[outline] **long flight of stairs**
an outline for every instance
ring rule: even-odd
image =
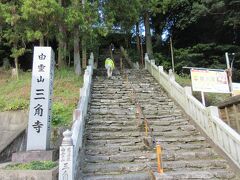
[[[146,70],[132,70],[126,70],[128,78],[124,74],[116,73],[112,79],[107,79],[102,70],[97,70],[93,81],[92,94],[85,130],[83,152],[81,156],[79,179],[94,180],[134,180],[165,179],[240,179],[229,166],[228,162],[217,153],[206,139],[196,128],[184,114],[178,105],[174,102],[168,96]],[[161,145],[163,152],[162,158],[163,162],[164,173],[160,176],[157,172],[156,150],[143,144],[144,128],[140,127],[136,117],[136,106],[131,97],[133,87],[135,92],[135,96],[142,108],[143,113],[148,120],[150,126],[153,130],[154,139]]]

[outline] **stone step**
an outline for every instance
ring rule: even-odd
[[[176,137],[168,137],[160,136],[162,137],[155,136],[155,137],[158,141],[158,142],[162,143],[163,142],[173,142],[171,143],[175,142],[173,143],[178,142],[184,143],[195,142],[201,142],[206,140],[206,138],[202,136],[197,135],[197,136],[181,137],[180,138]]]
[[[114,163],[110,161],[111,162],[93,163],[88,163],[84,165],[83,173],[105,174],[112,173],[124,173],[140,171],[148,170],[151,166],[152,170],[157,168],[157,163],[155,162],[126,162]],[[228,165],[226,161],[224,160],[213,160],[209,159],[207,160],[200,160],[188,161],[184,160],[174,161],[167,161],[163,162],[163,168],[166,173],[171,172],[184,170],[185,171],[193,170],[197,171],[198,170],[207,171],[211,172],[214,169],[227,169]]]
[[[144,162],[142,161],[146,162],[150,159],[156,158],[154,157],[149,157],[153,154],[150,152],[151,153],[145,151],[141,152],[139,151],[137,151],[133,153],[123,152],[118,153],[120,154],[112,155],[90,155],[86,156],[84,160],[87,162],[95,163],[108,162],[118,162],[116,163],[123,162]]]
[[[156,173],[154,173],[156,180],[166,180],[185,179],[192,179],[196,180],[209,179],[225,179],[223,180],[230,179],[235,179],[237,180],[235,175],[233,172],[221,169],[215,169],[199,171],[200,170],[189,170],[181,169],[181,171],[173,172],[167,172],[162,174]]]
[[[112,123],[110,127],[105,125],[106,126],[101,126],[97,125],[97,126],[92,125],[91,127],[86,128],[86,131],[90,131],[92,134],[92,132],[94,133],[103,131],[107,132],[105,131],[110,132],[115,132],[119,131],[124,132],[133,132],[138,131],[137,126],[127,126],[123,127],[123,125],[119,126],[117,126],[113,124]]]
[[[111,96],[109,97],[107,97],[107,94],[105,98],[95,99],[94,98],[91,102],[91,104],[95,105],[93,104],[98,104],[100,103],[105,104],[109,104],[107,105],[112,104],[129,104],[130,97],[129,99],[129,97],[118,99],[111,98]]]
[[[108,115],[129,115],[127,114],[134,115],[135,113],[135,112],[131,110],[121,108],[115,109],[111,108],[107,108],[95,109],[91,108],[89,111],[89,113],[94,114],[103,115],[107,114]]]
[[[186,137],[184,138],[191,136],[200,135],[200,132],[196,131],[187,131],[177,130],[179,129],[175,130],[169,130],[164,132],[160,131],[162,130],[157,128],[159,127],[154,128],[156,127],[152,126],[154,132],[154,136],[159,137],[169,137],[167,138],[172,137],[179,137],[177,138]]]
[[[125,133],[117,132],[113,133],[109,132],[100,132],[94,133],[90,132],[92,133],[86,133],[86,138],[89,140],[102,140],[119,139],[128,139],[130,137],[139,138],[137,137],[142,137],[143,133],[141,132],[129,132]],[[185,142],[186,141],[191,141],[191,138],[188,138],[188,139],[184,141],[185,140],[181,140]],[[171,140],[169,137],[169,141]],[[194,141],[196,139],[195,137]],[[193,136],[192,139],[194,138]],[[173,137],[172,139],[174,139]]]
[[[139,138],[134,137],[130,137],[127,139],[115,139],[101,140],[103,139],[97,140],[87,140],[87,142],[89,145],[96,146],[108,146],[110,143],[110,145],[114,145],[119,146],[124,145],[130,142],[134,142],[135,144],[137,143],[141,143],[143,141],[141,137]],[[88,146],[87,144],[86,148]]]
[[[162,142],[160,143],[162,148],[164,149],[162,150],[170,150],[179,151],[184,150],[182,151],[189,150],[200,150],[212,147],[206,142],[204,141],[197,141],[197,142],[195,141],[186,143],[184,142],[177,142],[171,141],[173,142],[169,142],[165,141],[167,142]]]
[[[184,115],[181,108],[173,101],[146,70],[127,70],[128,78],[128,82],[125,75],[116,75],[111,79],[96,77],[92,87],[92,97],[88,114],[84,136],[83,159],[81,169],[83,179],[154,179],[153,174],[158,179],[234,179],[234,173],[231,172],[227,161],[220,157],[196,128],[190,123],[190,119]],[[164,169],[164,174],[160,176],[154,172],[157,172],[157,160],[155,147],[146,147],[142,141],[145,136],[144,125],[144,118],[145,116],[152,131],[154,142],[160,143],[162,150],[162,162]],[[136,116],[136,101],[140,104],[144,116],[140,115],[140,123]]]
[[[208,170],[210,171],[214,169],[228,169],[229,167],[226,160],[220,159],[212,159],[208,158],[210,159],[195,159],[181,160],[167,161],[163,161],[162,164],[163,168],[166,173],[169,172],[184,170]],[[151,168],[155,171],[157,171],[157,163],[155,162],[151,163],[149,164],[151,164]]]
[[[85,154],[90,155],[115,155],[120,153],[121,152],[135,153],[137,151],[142,151],[147,148],[144,145],[140,146],[133,146],[129,145],[131,146],[116,146],[104,147],[98,148],[94,147],[90,148],[88,145],[86,151],[85,149]],[[142,142],[141,144],[143,144]]]
[[[113,125],[114,126],[118,126],[122,127],[125,126],[123,127],[135,126],[137,123],[136,119],[119,118],[115,119],[107,118],[100,118],[102,119],[97,119],[91,120],[91,119],[87,121],[87,125],[90,125],[94,127],[95,126],[101,126],[103,125],[109,128]]]
[[[129,162],[124,163],[120,162],[122,163],[87,163],[87,167],[86,165],[83,169],[83,173],[85,174],[94,173],[94,175],[100,175],[121,174],[126,174],[134,172],[141,172],[148,171],[149,166],[147,164],[143,163],[127,163]]]
[[[121,119],[123,121],[127,121],[129,120],[130,122],[135,120],[136,118],[135,114],[129,114],[128,116],[118,115],[114,115],[114,116],[110,114],[101,115],[99,114],[90,114],[89,120],[93,122],[104,121],[108,122],[109,120],[109,122],[116,121],[117,123],[118,119],[121,123]]]
[[[152,161],[157,163],[156,159],[157,157],[156,153],[152,153],[151,151],[143,151],[141,152],[137,151],[132,154],[127,152],[121,152],[117,154],[104,155],[100,154],[88,155],[84,158],[85,162],[95,163],[108,162],[143,162]],[[190,160],[191,161],[195,159],[197,160],[201,159],[202,160],[206,160],[206,161],[212,158],[219,158],[219,154],[218,156],[212,149],[203,149],[205,150],[186,151],[182,152],[168,151],[164,151],[162,155],[162,159],[163,163],[170,161]]]
[[[130,173],[124,174],[108,175],[101,175],[95,176],[95,174],[89,175],[84,176],[83,179],[84,180],[149,180],[151,177],[148,172],[140,172],[136,173]]]

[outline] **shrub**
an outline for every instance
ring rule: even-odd
[[[49,170],[57,166],[57,163],[56,162],[48,161],[33,161],[29,163],[19,163],[11,165],[8,165],[4,168],[7,170]]]
[[[65,104],[58,102],[53,104],[52,115],[52,125],[55,126],[68,126],[72,121],[72,113],[74,109],[74,107],[75,106],[71,105],[66,106]]]

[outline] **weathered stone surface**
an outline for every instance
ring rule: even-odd
[[[34,161],[56,161],[58,158],[58,151],[54,150],[48,150],[46,151],[29,151],[19,152],[13,153],[12,158],[12,162],[21,163],[29,162]]]
[[[86,176],[82,179],[87,180],[149,180],[150,178],[149,174],[147,173],[133,173],[131,174],[109,175],[90,176],[90,175],[88,176]]]
[[[150,178],[162,179],[236,179],[235,175],[230,169],[228,163],[219,156],[197,129],[193,125],[189,123],[189,118],[184,116],[182,111],[167,95],[148,73],[144,70],[140,71],[132,70],[128,72],[128,84],[123,76],[119,75],[112,79],[98,79],[93,82],[92,96],[88,119],[86,123],[86,128],[83,151],[83,158],[81,162],[81,178],[89,180],[124,179],[152,179]],[[157,157],[156,150],[151,147],[144,146],[145,129],[144,124],[139,123],[135,115],[137,107],[135,102],[138,102],[144,115],[139,115],[142,122],[145,116],[153,133],[148,133],[148,136],[153,135],[152,139],[160,144],[162,151],[161,157],[164,170],[164,174],[160,175],[157,173]],[[135,94],[133,94],[133,88],[135,88]],[[154,172],[153,174],[148,172]]]
[[[89,165],[86,168],[85,167],[83,172],[86,173],[104,174],[119,173],[126,174],[124,173],[137,172],[142,172],[147,171],[147,165],[143,163],[125,163],[121,162],[123,163],[93,163]]]
[[[14,112],[1,112],[0,115],[0,120],[1,124],[0,129],[0,163],[8,161],[10,161],[13,152],[22,151],[26,150],[26,130],[28,118],[28,112],[26,111],[18,111]]]

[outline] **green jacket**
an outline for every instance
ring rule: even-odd
[[[105,66],[108,65],[110,65],[111,69],[114,69],[115,68],[114,61],[112,59],[108,58],[105,60]]]

